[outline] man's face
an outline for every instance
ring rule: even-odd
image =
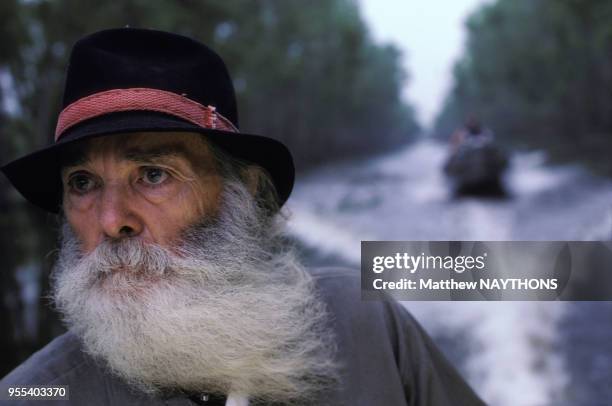
[[[269,215],[238,167],[230,166],[219,172],[215,167],[216,159],[202,137],[194,134],[149,134],[107,136],[69,151],[63,156],[64,208],[67,222],[62,227],[62,244],[52,276],[54,302],[72,332],[80,338],[88,354],[104,361],[125,381],[150,393],[174,390],[232,392],[277,401],[307,398],[320,390],[322,382],[334,375],[332,333],[325,328],[326,312],[314,290],[311,278],[287,248],[278,219]]]
[[[222,186],[222,180],[217,170],[211,150],[200,135],[189,133],[137,133],[119,135],[91,140],[71,156],[62,171],[64,212],[68,222],[82,244],[81,248],[84,253],[90,253],[104,240],[117,240],[127,237],[137,237],[147,243],[155,243],[167,248],[177,243],[180,233],[190,225],[216,215]]]

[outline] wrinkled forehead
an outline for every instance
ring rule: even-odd
[[[202,135],[194,133],[157,132],[153,133],[132,133],[118,134],[90,139],[67,146],[61,156],[62,167],[67,167],[81,165],[104,156],[110,156],[118,160],[124,160],[148,162],[160,159],[180,159],[189,161],[194,167],[215,167],[215,159],[213,151],[210,145]]]

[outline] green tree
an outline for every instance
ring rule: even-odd
[[[475,113],[488,125],[494,128],[501,139],[508,144],[522,147],[546,149],[553,159],[585,162],[595,169],[612,175],[612,166],[608,157],[612,142],[612,5],[609,1],[547,0],[499,0],[481,8],[470,17],[467,22],[468,36],[466,52],[454,69],[455,84],[436,123],[436,133],[440,136],[447,134],[470,113]]]

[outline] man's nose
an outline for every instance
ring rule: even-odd
[[[116,239],[120,238],[138,236],[143,230],[143,223],[137,212],[133,206],[134,202],[125,186],[119,185],[106,185],[102,191],[98,211],[99,222],[104,233],[108,237]]]

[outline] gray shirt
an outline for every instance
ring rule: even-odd
[[[416,405],[479,405],[483,404],[405,308],[395,301],[361,301],[360,280],[357,272],[347,270],[324,268],[312,270],[318,289],[332,316],[331,324],[338,341],[338,356],[341,367],[341,382],[334,392],[325,397],[325,403],[332,405],[378,405],[393,406]],[[34,401],[34,405],[52,404],[91,405],[175,405],[194,406],[193,402],[183,397],[164,399],[150,397],[133,389],[107,371],[105,367],[84,353],[78,339],[69,332],[58,337],[32,356],[0,381],[0,387],[3,391],[8,386],[37,385],[69,385],[69,401]],[[12,400],[9,404],[21,404]]]

